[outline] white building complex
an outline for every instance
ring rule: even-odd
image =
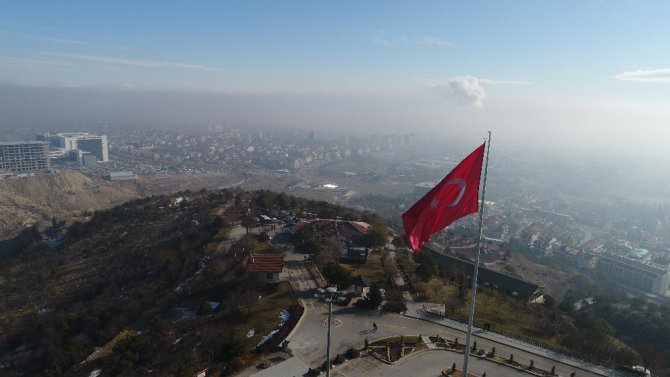
[[[97,161],[104,162],[109,161],[108,152],[108,144],[106,135],[94,135],[87,133],[58,133],[56,134],[48,134],[40,135],[40,137],[49,142],[57,151],[51,155],[63,155],[73,150],[77,150],[90,153],[96,156]]]
[[[598,262],[598,268],[607,273],[608,275],[622,284],[647,292],[653,293],[658,295],[665,296],[667,292],[670,281],[670,275],[669,266],[664,266],[656,264],[648,263],[623,257],[611,255],[600,255]]]
[[[21,141],[17,142],[0,142],[0,171],[13,172],[13,173],[46,170],[50,170],[50,163],[48,143],[39,141]]]

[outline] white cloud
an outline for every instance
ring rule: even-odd
[[[61,38],[57,38],[37,37],[33,37],[33,39],[46,42],[64,44],[70,44],[79,45],[84,44],[84,42],[76,40],[67,39]]]
[[[202,65],[187,63],[164,61],[156,61],[140,59],[130,59],[117,57],[107,56],[86,55],[56,52],[49,52],[48,55],[77,60],[90,61],[114,64],[138,66],[143,67],[170,68],[178,68],[194,70],[205,70],[207,71],[220,70],[220,68],[210,67]]]
[[[486,96],[484,85],[531,85],[533,82],[517,80],[499,80],[483,79],[468,75],[463,76],[452,76],[445,81],[432,79],[422,80],[422,83],[441,96],[452,102],[477,107],[483,107],[483,101]]]
[[[432,80],[427,80],[426,83],[431,89],[448,100],[458,103],[482,108],[483,104],[482,102],[486,95],[487,94],[477,78],[472,76],[455,76],[450,78],[446,81]]]
[[[0,64],[16,66],[29,66],[42,65],[63,66],[67,66],[71,65],[62,62],[43,60],[5,56],[0,56]]]
[[[376,34],[372,41],[374,45],[386,47],[453,47],[453,43],[440,38],[429,36],[407,36],[403,35],[397,36],[392,36],[383,31]]]
[[[659,83],[666,83],[670,82],[670,68],[663,68],[659,69],[640,69],[640,70],[624,72],[616,76],[616,79],[624,81],[644,82]]]
[[[8,36],[12,37],[25,38],[38,41],[61,44],[79,45],[84,44],[84,42],[76,40],[62,38],[58,38],[39,36],[32,35],[28,34],[18,33],[6,31],[0,31],[0,35]]]

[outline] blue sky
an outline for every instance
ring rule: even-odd
[[[670,67],[670,34],[666,25],[670,10],[669,2],[609,1],[539,2],[535,1],[439,2],[282,1],[194,2],[107,2],[85,1],[54,2],[5,1],[0,4],[0,63],[3,67],[0,79],[11,82],[74,85],[128,85],[168,88],[206,89],[228,91],[348,91],[407,90],[423,80],[446,80],[450,77],[467,75],[490,80],[529,82],[534,96],[537,91],[559,95],[626,95],[630,91],[647,98],[654,98],[668,89],[648,84],[644,88],[616,79],[619,75],[640,70],[651,71]],[[665,72],[664,79],[670,81],[670,74]]]
[[[43,86],[92,87],[132,90],[183,90],[231,93],[288,93],[306,95],[364,96],[370,99],[392,96],[412,98],[414,109],[430,107],[440,122],[474,119],[476,132],[489,128],[494,119],[509,123],[547,122],[557,135],[594,125],[593,135],[609,130],[623,131],[629,121],[642,118],[656,137],[669,136],[663,125],[670,119],[664,105],[670,97],[670,34],[667,22],[670,17],[669,1],[279,1],[75,1],[60,2],[0,1],[0,82]]]

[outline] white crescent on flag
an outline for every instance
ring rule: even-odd
[[[467,186],[465,180],[464,180],[460,178],[456,178],[450,180],[446,182],[445,186],[450,185],[457,185],[461,188],[460,189],[458,196],[446,207],[453,207],[457,205],[460,201],[465,191]]]

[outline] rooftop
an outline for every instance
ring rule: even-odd
[[[283,270],[284,260],[285,254],[253,254],[249,257],[249,261],[247,267],[247,272],[274,273],[279,273]]]

